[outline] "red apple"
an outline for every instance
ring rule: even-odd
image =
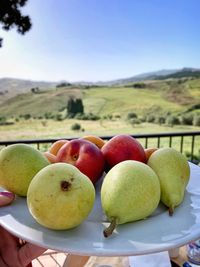
[[[106,170],[108,170],[118,163],[127,160],[134,160],[146,163],[146,157],[144,149],[142,145],[134,138],[129,135],[117,135],[113,137],[102,147],[102,149],[101,150],[104,156],[106,163]]]
[[[101,177],[104,171],[105,161],[102,153],[100,149],[94,144],[86,140],[82,139],[74,139],[65,144],[60,148],[56,157],[57,162],[65,162],[71,164],[75,166],[83,173],[90,178],[90,180],[94,183]]]

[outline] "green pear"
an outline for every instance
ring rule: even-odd
[[[113,231],[117,224],[122,224],[143,219],[149,216],[157,207],[160,201],[160,185],[158,177],[155,173],[150,167],[143,163],[138,161],[130,160],[126,160],[115,165],[106,175],[103,181],[101,189],[101,197],[102,207],[108,219],[111,223],[109,227],[104,230],[104,236],[107,237],[112,234]]]
[[[76,227],[83,222],[89,214],[93,207],[95,198],[95,189],[92,183],[88,177],[78,170],[78,168],[68,163],[55,163],[44,168],[34,176],[30,184],[27,195],[27,202],[29,210],[32,215],[39,224],[48,228],[56,230],[64,230]]]
[[[25,144],[15,144],[7,146],[0,151],[0,186],[20,196],[26,196],[29,184],[36,173],[44,167],[50,164],[44,155],[40,151],[29,145]]]
[[[190,175],[190,168],[188,162],[186,158],[183,154],[172,148],[160,148],[151,155],[147,163],[156,173],[159,178],[161,186],[161,200],[169,209],[169,214],[172,215],[176,206],[177,206],[183,201],[185,193],[185,189],[188,183]]]

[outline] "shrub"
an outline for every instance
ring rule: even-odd
[[[181,124],[186,125],[193,125],[193,115],[192,114],[188,114],[186,115],[182,115],[181,118]]]
[[[92,113],[89,113],[88,116],[89,116],[89,120],[99,120],[100,118],[101,117]]]
[[[101,118],[108,120],[112,120],[113,119],[113,115],[112,114],[109,114],[105,115]]]
[[[78,123],[74,123],[73,125],[72,123],[71,129],[75,131],[77,131],[81,130],[81,125]]]
[[[146,118],[147,120],[146,116],[144,116],[140,118],[141,123],[142,122],[146,122]]]
[[[0,116],[0,125],[12,125],[15,123],[11,121],[7,121],[7,118],[4,116]]]
[[[150,123],[155,122],[155,116],[151,114],[146,117],[146,121]]]
[[[200,126],[200,115],[195,115],[193,119],[193,125],[196,126]]]
[[[85,114],[84,112],[84,114],[78,113],[75,117],[76,119],[83,120],[99,120],[100,118],[101,117],[92,113]]]
[[[53,119],[54,117],[54,116],[51,112],[47,112],[44,114],[44,118],[47,119]]]
[[[200,109],[200,104],[196,104],[192,106],[187,110],[188,112],[191,111]]]
[[[127,114],[127,119],[130,120],[130,119],[137,118],[137,114],[133,112],[131,112]]]
[[[160,124],[158,125],[164,124],[166,120],[165,117],[161,116],[157,116],[155,119],[155,123]]]
[[[62,121],[63,119],[62,114],[58,113],[55,115],[55,120],[58,121]]]
[[[24,114],[23,116],[25,120],[29,120],[31,118],[31,114]]]
[[[119,114],[115,114],[114,116],[116,119],[120,119],[121,117],[121,115]]]
[[[180,123],[180,121],[178,117],[171,115],[172,116],[168,116],[166,120],[166,124],[172,127],[175,125],[179,125]]]
[[[71,86],[71,83],[67,82],[63,82],[59,83],[57,86],[56,84],[56,88],[63,87]]]
[[[133,118],[129,120],[129,121],[133,127],[135,124],[140,124],[141,123],[140,119],[136,118]]]
[[[43,116],[41,115],[36,118],[40,120],[43,119]]]
[[[8,119],[4,116],[0,116],[0,125],[5,125],[7,120]]]

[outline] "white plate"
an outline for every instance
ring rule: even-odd
[[[190,164],[191,170],[191,177],[186,192],[184,200],[180,206],[175,209],[174,215],[170,217],[167,210],[164,206],[160,205],[152,216],[144,220],[139,221],[118,226],[112,236],[108,238],[104,238],[103,234],[103,230],[108,223],[107,223],[100,204],[99,191],[100,183],[97,187],[97,196],[94,208],[87,220],[83,222],[80,226],[73,230],[61,231],[55,231],[47,229],[41,226],[33,219],[28,210],[26,203],[26,199],[18,197],[12,205],[6,207],[0,208],[0,224],[15,235],[25,240],[46,248],[81,255],[112,256],[118,256],[139,255],[163,251],[178,247],[200,237],[200,168],[194,164]]]

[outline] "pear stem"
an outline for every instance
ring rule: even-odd
[[[113,232],[116,227],[117,223],[116,222],[116,218],[113,218],[109,226],[103,231],[104,237],[106,237],[106,238],[110,236]]]
[[[173,206],[169,207],[169,211],[168,209],[169,213],[169,216],[172,216],[174,212],[174,207]]]

